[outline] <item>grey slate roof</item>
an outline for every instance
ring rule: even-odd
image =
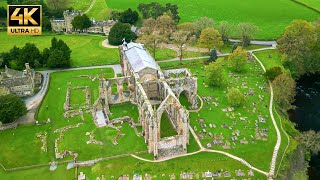
[[[128,60],[132,67],[134,71],[134,72],[138,72],[146,68],[151,68],[157,70],[159,70],[159,67],[151,55],[145,50],[141,44],[131,42],[127,44],[127,50],[125,50],[125,53],[128,59]]]

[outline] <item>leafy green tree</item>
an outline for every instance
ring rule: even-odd
[[[214,62],[218,59],[217,50],[216,49],[212,49],[210,53],[210,58],[209,56],[208,62]]]
[[[132,10],[130,7],[129,9],[121,13],[120,14],[119,21],[123,23],[135,24],[138,21],[139,17],[138,12],[136,11],[132,11]]]
[[[213,62],[206,66],[205,67],[205,75],[206,83],[211,86],[214,86],[219,87],[225,85],[225,79],[223,66],[218,62]]]
[[[117,10],[112,10],[109,15],[109,19],[111,19],[115,21],[118,21],[120,18],[122,12]]]
[[[3,123],[10,123],[14,121],[18,118],[26,114],[27,113],[27,109],[23,101],[17,95],[9,94],[8,95],[0,96],[0,122]]]
[[[47,66],[51,68],[59,68],[66,67],[68,66],[68,62],[66,58],[63,53],[63,51],[56,49],[55,49],[51,51],[49,57],[48,56]]]
[[[209,51],[209,53],[212,48],[218,49],[222,47],[223,45],[222,37],[221,36],[219,32],[213,28],[205,28],[201,33],[200,37],[198,41],[198,45],[201,47],[206,48],[208,48]]]
[[[2,18],[6,18],[7,16],[7,11],[4,7],[0,7],[0,17]]]
[[[239,46],[236,50],[229,55],[228,59],[229,65],[234,71],[239,72],[243,70],[244,70],[246,64],[248,59],[246,50]]]
[[[91,22],[89,18],[86,14],[82,14],[84,15],[78,15],[73,19],[71,23],[73,27],[74,28],[78,30],[83,31],[91,26],[92,23]]]
[[[241,38],[241,43],[243,44],[240,44],[244,47],[246,47],[250,45],[250,42],[254,35],[258,29],[254,24],[250,23],[239,23],[237,26],[237,30],[239,34],[240,40]]]
[[[194,23],[198,29],[198,30],[200,33],[205,29],[209,28],[213,28],[214,26],[214,20],[205,16],[206,17],[202,17],[196,20]]]
[[[289,69],[294,78],[298,78],[306,73],[311,72],[316,72],[319,70],[320,73],[319,63],[320,63],[319,57],[313,55],[318,54],[320,47],[316,41],[320,42],[320,40],[318,40],[319,36],[317,38],[317,32],[314,25],[306,21],[302,20],[295,20],[286,28],[285,32],[282,37],[278,41],[278,47],[279,52],[283,54],[285,58],[284,66]],[[318,70],[315,69],[319,68]]]
[[[246,101],[245,96],[240,90],[236,88],[231,88],[233,89],[230,89],[227,95],[228,102],[230,106],[237,107],[239,106]]]
[[[42,16],[42,27],[43,31],[47,31],[48,32],[52,31],[51,23],[49,18],[47,17],[49,16]]]
[[[130,24],[126,23],[122,23],[118,22],[111,28],[108,38],[109,43],[112,45],[118,45],[122,44],[122,41],[125,37],[126,41],[134,41],[137,39],[137,35],[133,32],[132,33]]]
[[[153,2],[148,4],[142,3],[141,2],[138,6],[138,9],[141,13],[143,18],[146,19],[151,18],[156,19],[166,13],[170,14],[175,22],[179,22],[180,19],[178,11],[178,6],[174,4],[168,3],[164,6],[157,2]]]
[[[274,94],[274,98],[275,100],[284,111],[286,111],[293,108],[293,107],[291,104],[295,101],[296,89],[296,84],[292,77],[289,75],[284,73],[279,75],[272,81],[272,83]]]
[[[218,30],[220,33],[222,37],[223,42],[226,43],[229,41],[229,35],[232,28],[232,25],[226,21],[222,21],[222,23],[221,21],[218,27]]]
[[[316,132],[312,130],[304,132],[303,132],[300,137],[300,141],[308,151],[309,151],[313,154],[317,155],[320,151],[320,132]]]
[[[17,62],[17,69],[21,70],[25,69],[25,63],[29,63],[31,67],[33,67],[37,68],[41,67],[40,61],[41,57],[41,55],[40,51],[36,45],[32,43],[26,43],[24,47],[22,47],[19,53],[20,56],[18,57]]]
[[[239,46],[239,44],[238,43],[234,43],[232,49],[231,53],[232,52],[234,52]]]
[[[265,74],[268,79],[270,80],[274,80],[278,75],[282,74],[282,68],[278,66],[276,66],[271,68],[270,68],[266,70]]]
[[[52,42],[50,49],[50,54],[47,61],[47,66],[51,68],[57,68],[66,67],[70,67],[71,63],[71,51],[67,44],[63,41],[64,40],[54,38],[53,37]]]

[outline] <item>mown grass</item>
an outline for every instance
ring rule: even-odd
[[[268,50],[264,51],[256,52],[254,53],[258,58],[264,65],[266,69],[269,69],[273,67],[278,66],[283,68],[281,55],[280,54],[278,51],[279,50]]]
[[[80,167],[78,172],[84,172],[89,179],[95,179],[96,177],[104,175],[105,179],[111,179],[112,175],[117,179],[119,176],[127,174],[129,175],[131,179],[134,174],[139,174],[144,176],[146,173],[151,175],[152,179],[170,179],[169,175],[175,174],[176,179],[180,179],[180,173],[185,172],[194,172],[198,174],[201,180],[202,172],[209,171],[214,172],[222,170],[231,172],[231,177],[235,177],[235,170],[240,169],[244,170],[246,175],[248,168],[237,161],[233,160],[228,157],[219,154],[211,153],[200,153],[195,155],[173,159],[171,160],[159,163],[153,163],[141,161],[131,157],[110,160],[101,162],[91,167]],[[254,172],[255,174],[254,179],[265,179],[266,177],[258,172]]]
[[[320,1],[318,0],[294,0],[305,5],[314,9],[318,11],[320,11]]]
[[[100,21],[105,20],[107,20],[110,12],[111,11],[108,6],[106,2],[106,0],[96,0],[96,1],[92,8],[88,13],[87,15],[92,18],[96,18],[95,19]]]
[[[117,64],[119,63],[119,53],[118,49],[107,49],[101,45],[102,41],[107,37],[87,35],[61,35],[45,34],[41,36],[8,36],[6,32],[0,32],[0,52],[5,52],[10,50],[14,46],[22,47],[27,43],[35,43],[39,49],[43,49],[51,46],[51,39],[54,37],[61,39],[66,42],[72,51],[71,56],[71,64],[73,67],[88,66],[96,65]]]
[[[53,171],[50,171],[48,166],[37,168],[24,170],[20,170],[8,172],[3,171],[1,167],[0,170],[0,179],[3,180],[21,179],[28,180],[35,180],[33,179],[42,180],[56,179],[63,180],[70,180],[75,178],[75,169],[73,169],[67,170],[67,164],[62,164],[64,165],[58,165],[57,169]]]
[[[320,15],[316,12],[308,8],[294,2],[287,0],[271,0],[267,1],[259,0],[247,0],[243,1],[225,0],[212,1],[206,0],[193,1],[189,0],[181,1],[178,2],[173,0],[160,0],[156,2],[159,2],[163,4],[168,3],[177,4],[179,8],[179,13],[181,18],[181,22],[188,22],[193,21],[203,16],[207,16],[215,20],[216,22],[227,21],[233,24],[237,24],[243,22],[251,22],[259,27],[259,31],[256,33],[255,38],[260,39],[273,39],[279,37],[284,32],[284,28],[294,19],[303,19],[313,21],[317,19]],[[131,8],[136,9],[139,3],[149,3],[153,0],[108,0],[107,3],[110,8],[115,9],[124,9]],[[233,36],[237,36],[237,31],[233,29]]]

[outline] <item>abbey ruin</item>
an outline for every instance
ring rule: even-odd
[[[145,141],[148,145],[148,152],[154,154],[155,159],[186,153],[189,142],[189,112],[180,104],[179,99],[180,95],[184,92],[187,97],[192,109],[197,109],[197,78],[192,75],[188,69],[161,70],[159,66],[151,56],[144,48],[142,44],[134,43],[128,43],[124,42],[119,48],[120,52],[120,59],[122,68],[123,76],[109,79],[100,78],[100,96],[93,108],[93,116],[97,126],[105,126],[111,123],[108,116],[110,114],[109,105],[130,102],[138,106],[139,116],[138,124],[142,127],[142,135]],[[161,137],[160,132],[161,117],[166,115],[170,121],[176,132],[176,135],[168,137]],[[113,93],[114,89],[117,89],[116,93]]]

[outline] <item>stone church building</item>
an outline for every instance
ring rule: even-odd
[[[191,106],[190,108],[197,109],[197,78],[193,76],[188,69],[184,69],[162,70],[142,44],[132,42],[128,43],[124,42],[119,48],[120,52],[120,60],[124,76],[108,79],[102,79],[100,83],[100,90],[99,105],[93,110],[96,112],[102,112],[107,116],[110,114],[109,105],[126,102],[130,102],[138,106],[139,116],[139,123],[142,127],[142,134],[148,146],[148,152],[154,154],[155,159],[186,153],[189,142],[189,111],[179,103],[179,98],[182,93],[186,95]],[[162,116],[167,116],[177,135],[166,137],[161,137],[161,126]],[[113,91],[115,86],[117,90],[116,94]]]

